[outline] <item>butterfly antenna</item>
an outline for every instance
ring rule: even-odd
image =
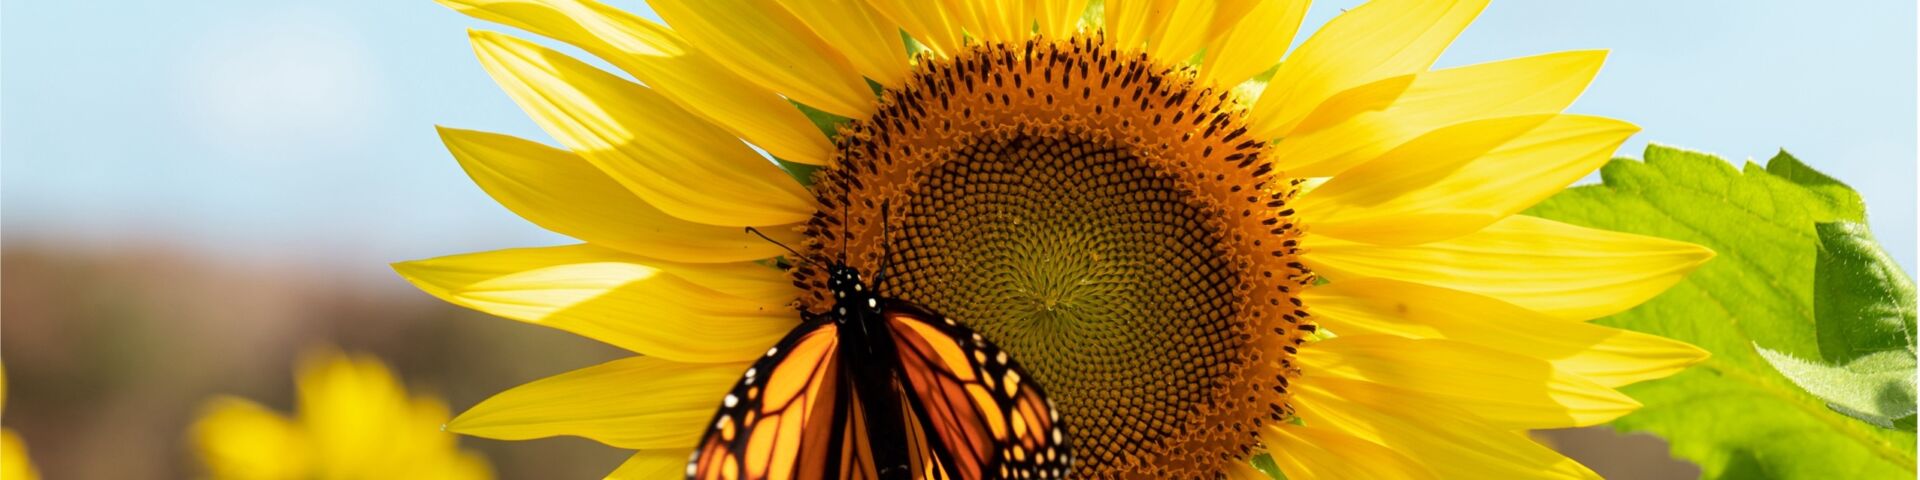
[[[888,268],[891,264],[890,259],[889,205],[890,201],[884,200],[881,204],[881,217],[880,222],[882,230],[880,239],[881,253],[880,266],[875,277],[874,288],[876,292],[881,291],[881,286],[887,278]]]
[[[753,226],[746,226],[745,231],[753,234],[768,242],[780,247],[792,254],[797,259],[805,261],[806,257],[790,247],[782,243],[771,238]]]
[[[847,250],[847,243],[850,236],[851,224],[851,219],[848,217],[850,209],[850,200],[847,194],[843,190],[841,199],[842,207],[842,221],[841,248],[839,260],[843,264],[848,263]]]

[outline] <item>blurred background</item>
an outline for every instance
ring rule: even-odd
[[[395,364],[413,389],[443,396],[457,411],[510,386],[620,356],[604,344],[444,305],[413,289],[387,269],[395,261],[506,247],[569,243],[512,216],[470,183],[433,134],[435,123],[547,139],[483,73],[466,42],[465,28],[490,28],[424,0],[110,2],[9,1],[0,7],[0,345],[10,386],[3,422],[23,436],[47,478],[182,478],[197,473],[183,434],[202,400],[215,392],[250,397],[282,411],[292,407],[292,362],[303,348],[328,342],[377,354]],[[1903,0],[1856,2],[1648,2],[1495,2],[1440,60],[1445,67],[1567,49],[1612,49],[1607,67],[1572,111],[1627,119],[1645,128],[1620,154],[1636,157],[1648,141],[1763,162],[1782,147],[1864,193],[1875,232],[1911,276],[1915,263],[1915,2]],[[567,437],[518,443],[464,438],[463,445],[483,451],[506,478],[598,478],[624,459],[622,451]],[[1691,478],[1695,469],[1669,459],[1659,441],[1591,430],[1549,433],[1544,438],[1612,478]],[[1321,0],[1302,27],[1309,31],[1357,0]],[[612,3],[652,16],[638,0]]]

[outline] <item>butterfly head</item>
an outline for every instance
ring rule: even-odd
[[[844,318],[856,311],[876,312],[880,311],[878,294],[866,283],[857,269],[836,262],[828,267],[828,285],[835,297],[835,311]]]

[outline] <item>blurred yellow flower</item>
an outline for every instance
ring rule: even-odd
[[[0,429],[0,480],[33,480],[39,478],[38,473],[26,454],[23,441],[12,430]]]
[[[428,395],[410,397],[389,369],[373,356],[349,355],[330,349],[306,356],[297,369],[297,413],[293,419],[246,399],[223,396],[208,401],[190,433],[196,450],[211,479],[491,479],[491,468],[483,457],[457,448],[455,436],[443,432],[441,427],[450,415],[443,402]]]
[[[15,432],[8,429],[0,428],[0,480],[34,480],[39,478],[38,472],[27,455],[24,443]],[[4,409],[7,390],[4,372],[4,368],[0,368],[0,409]]]

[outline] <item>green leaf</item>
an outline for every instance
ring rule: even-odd
[[[792,177],[802,185],[810,188],[813,184],[813,174],[825,166],[814,165],[792,162],[774,156],[774,161],[781,169]]]
[[[1603,184],[1569,189],[1531,209],[1530,214],[1579,225],[1688,241],[1714,249],[1718,256],[1675,287],[1639,307],[1595,322],[1680,339],[1712,352],[1712,358],[1678,375],[1622,389],[1646,406],[1614,423],[1620,430],[1652,432],[1668,439],[1674,454],[1701,465],[1704,478],[1912,478],[1915,473],[1915,433],[1878,427],[1829,409],[1827,401],[1776,370],[1765,354],[1795,359],[1822,359],[1814,288],[1821,243],[1817,223],[1864,221],[1865,212],[1857,193],[1782,152],[1764,167],[1750,163],[1738,170],[1718,157],[1661,146],[1648,146],[1644,162],[1618,158],[1602,169]]]
[[[925,53],[931,53],[931,49],[921,42],[914,38],[904,30],[899,31],[909,58],[916,58]]]
[[[1825,401],[1828,407],[1838,412],[1884,428],[1896,428],[1912,431],[1915,408],[1915,356],[1904,351],[1888,351],[1857,357],[1847,364],[1835,366],[1799,359],[1756,346],[1756,350],[1778,370],[1801,387]]]
[[[820,130],[831,139],[838,138],[838,130],[839,126],[852,120],[851,119],[816,109],[802,103],[789,101],[798,109]]]
[[[838,139],[840,126],[851,121],[851,119],[816,109],[798,102],[790,102],[798,109],[820,130],[830,139]],[[776,164],[803,185],[811,187],[813,173],[825,166],[812,165],[794,162],[774,157]]]
[[[1866,225],[1852,222],[1835,222],[1816,225],[1820,246],[1815,279],[1815,312],[1818,323],[1817,337],[1822,356],[1832,364],[1850,363],[1861,357],[1886,352],[1900,352],[1908,356],[1914,355],[1915,287],[1900,267],[1875,241]]]
[[[1271,78],[1277,71],[1280,65],[1276,64],[1268,69],[1257,74],[1252,78],[1234,87],[1233,91],[1243,99],[1250,99],[1257,98],[1264,90],[1267,86]]]
[[[1819,247],[1814,283],[1816,331],[1822,361],[1810,361],[1783,354],[1755,345],[1760,354],[1791,381],[1823,400],[1836,411],[1877,426],[1913,431],[1915,410],[1915,291],[1912,283],[1873,238],[1866,225],[1853,222],[1817,223]]]
[[[1265,474],[1269,477],[1275,480],[1286,480],[1287,476],[1283,473],[1271,455],[1266,453],[1261,453],[1251,458],[1249,463],[1257,470]]]
[[[1863,221],[1865,209],[1864,200],[1855,190],[1836,179],[1815,170],[1801,162],[1782,149],[1767,165],[1768,172],[1787,180],[1801,185],[1827,198],[1830,203],[1843,206],[1852,211],[1862,212],[1858,218],[1849,218],[1854,221]]]

